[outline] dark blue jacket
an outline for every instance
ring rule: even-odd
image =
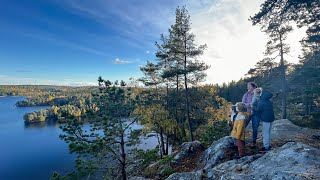
[[[258,104],[255,110],[260,118],[263,122],[273,122],[275,119],[273,108],[273,103],[270,99],[274,96],[273,95],[269,90],[263,90],[259,100],[258,103]]]

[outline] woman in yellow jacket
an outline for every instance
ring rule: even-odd
[[[247,112],[246,105],[243,103],[240,102],[236,104],[236,108],[239,113],[237,115],[234,122],[231,136],[236,139],[236,146],[237,144],[239,155],[235,157],[237,158],[240,158],[244,156],[245,137],[245,131],[246,121],[249,116],[249,113]]]

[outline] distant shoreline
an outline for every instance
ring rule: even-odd
[[[14,96],[0,96],[0,98],[9,97],[26,97],[22,95],[16,95]]]

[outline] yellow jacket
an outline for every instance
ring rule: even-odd
[[[236,117],[234,122],[231,136],[236,139],[240,139],[239,140],[245,141],[245,126],[246,122],[245,124],[247,118],[249,117],[249,113],[247,112],[239,112]]]

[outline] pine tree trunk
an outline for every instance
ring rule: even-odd
[[[121,158],[122,162],[121,163],[121,167],[122,179],[125,180],[127,179],[126,172],[126,157],[125,148],[124,135],[124,131],[121,135]]]
[[[184,43],[185,47],[184,62],[184,77],[185,91],[186,107],[186,114],[189,127],[189,131],[190,139],[191,142],[195,140],[194,139],[192,131],[192,126],[191,122],[190,113],[189,96],[187,78],[187,72],[186,74],[187,66],[187,46],[186,48],[187,44],[186,39],[185,37],[185,41]]]
[[[167,82],[166,85],[166,109],[169,113],[170,112],[169,108],[170,110],[169,101],[169,86]]]
[[[166,155],[168,155],[169,143],[169,136],[167,134],[166,139],[166,152],[165,150]]]
[[[178,108],[179,102],[178,104],[179,92],[179,75],[176,75],[176,90],[175,105],[175,118],[178,124],[181,129],[182,133],[182,136],[185,137],[186,135],[185,129],[184,127],[184,123],[182,119],[178,116]],[[180,140],[182,144],[182,139],[180,139]]]
[[[192,126],[191,122],[190,113],[189,106],[190,108],[189,101],[188,91],[187,80],[187,76],[185,73],[184,77],[185,75],[185,88],[186,104],[186,114],[189,127],[189,131],[190,139],[191,142],[194,140],[192,130]]]
[[[282,70],[281,75],[282,73],[281,81],[283,94],[282,95],[282,119],[286,119],[287,117],[287,110],[286,108],[287,104],[286,106],[287,96],[286,82],[285,73],[285,69],[286,68],[282,67]]]
[[[155,133],[157,134],[157,138],[159,146],[160,158],[161,160],[163,157],[163,156],[161,148],[161,144],[159,136],[159,133]]]
[[[163,133],[163,129],[164,128],[160,127],[160,136],[161,150],[163,155],[166,155],[165,151],[165,147]]]
[[[178,119],[178,106],[177,108],[178,104],[178,100],[179,86],[179,75],[177,75],[176,78],[176,90],[175,105],[175,117],[177,121],[177,123],[181,124],[180,123]]]
[[[281,77],[282,94],[282,119],[286,119],[287,117],[287,109],[286,105],[287,99],[287,93],[286,80],[286,76],[285,71],[286,71],[284,63],[284,59],[283,54],[284,56],[283,48],[282,37],[280,33],[280,54],[281,58],[280,61]]]

